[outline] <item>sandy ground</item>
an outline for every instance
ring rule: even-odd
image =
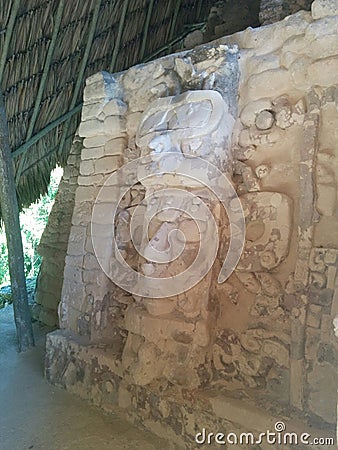
[[[142,432],[120,418],[106,415],[94,407],[62,390],[49,385],[43,377],[44,337],[46,330],[36,329],[36,347],[23,354],[18,354],[16,350],[16,340],[12,306],[0,310],[0,450],[91,450],[165,450],[166,446],[164,441],[152,435]]]

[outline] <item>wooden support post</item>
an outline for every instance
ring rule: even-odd
[[[14,314],[17,333],[19,351],[24,351],[34,345],[34,339],[30,314],[29,310],[24,269],[24,258],[20,226],[18,205],[15,185],[13,164],[10,147],[7,121],[4,101],[1,89],[0,90],[0,200],[2,217],[5,227],[8,251],[9,269],[11,281],[13,302],[14,306]]]

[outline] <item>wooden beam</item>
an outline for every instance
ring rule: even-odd
[[[58,126],[64,122],[68,120],[82,109],[82,103],[81,103],[65,114],[49,124],[33,136],[32,136],[30,140],[26,142],[15,150],[12,154],[12,158],[15,158],[24,153],[32,146],[51,131]]]
[[[0,86],[1,88],[3,78],[4,70],[7,58],[8,52],[9,47],[13,32],[16,19],[20,4],[20,0],[14,0],[14,2],[11,8],[11,12],[6,30],[5,39],[4,45],[1,51],[0,62]]]
[[[169,50],[172,46],[181,41],[189,34],[191,33],[191,30],[190,30],[181,34],[181,35],[174,39],[170,41],[165,45],[158,49],[150,55],[145,58],[144,58],[142,62],[145,63],[150,61],[166,50]],[[196,28],[194,29],[198,29],[200,28]]]
[[[115,70],[116,62],[122,37],[123,29],[124,29],[124,25],[130,0],[124,0],[123,4],[123,8],[119,24],[118,33],[117,37],[114,43],[114,48],[112,56],[112,58],[109,70],[112,74]]]
[[[51,40],[49,46],[45,61],[44,67],[38,91],[35,101],[33,112],[29,124],[28,130],[26,136],[26,141],[29,141],[33,133],[36,122],[39,112],[42,98],[50,68],[50,64],[53,56],[56,43],[62,19],[65,4],[65,0],[60,0],[54,21],[53,31]],[[24,155],[19,162],[16,171],[15,178],[17,183],[20,178],[22,171],[26,161],[26,157]]]
[[[96,0],[96,4],[93,11],[93,15],[90,27],[86,46],[79,71],[77,77],[77,81],[74,90],[69,110],[72,111],[75,107],[77,100],[78,95],[81,88],[83,84],[83,79],[89,56],[92,44],[94,37],[99,16],[99,13],[101,5],[101,0]],[[63,128],[61,139],[60,141],[59,152],[62,153],[66,138],[68,133],[70,122],[66,122]]]
[[[11,282],[15,321],[17,333],[19,351],[24,351],[35,345],[30,314],[29,310],[24,267],[24,257],[20,226],[19,213],[14,176],[13,162],[11,156],[11,152],[5,106],[1,89],[0,90],[0,177],[1,181],[0,186],[0,200],[2,217],[5,225],[6,238],[7,242],[9,270]]]
[[[50,68],[51,61],[53,56],[56,43],[62,19],[65,4],[65,0],[59,0],[59,3],[55,19],[52,21],[54,22],[53,29],[52,37],[49,46],[39,87],[39,89],[35,100],[34,109],[30,121],[29,126],[26,137],[26,142],[30,139],[33,133],[36,122],[40,108],[40,105]]]
[[[139,59],[142,61],[145,52],[147,39],[148,38],[148,34],[151,18],[154,4],[154,0],[150,0],[149,2],[147,14],[144,28],[143,37],[141,46]]]

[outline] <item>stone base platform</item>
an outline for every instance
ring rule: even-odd
[[[180,391],[166,387],[166,391],[161,393],[161,386],[142,387],[128,382],[128,374],[122,372],[120,357],[112,348],[105,344],[94,345],[81,338],[63,330],[58,330],[47,335],[46,352],[46,378],[54,385],[62,387],[101,408],[108,413],[120,414],[137,426],[168,440],[168,449],[177,449],[196,450],[200,448],[216,449],[223,448],[258,449],[290,449],[294,447],[287,445],[269,444],[264,441],[260,444],[246,445],[245,441],[240,445],[227,445],[215,442],[215,434],[220,433],[227,435],[234,442],[234,433],[240,438],[240,433],[252,433],[257,439],[259,434],[268,431],[275,432],[276,422],[283,422],[286,427],[286,432],[307,433],[314,437],[332,437],[332,432],[312,429],[293,415],[292,419],[280,411],[275,415],[256,406],[253,402],[232,397],[212,391]],[[205,428],[206,438],[204,445],[196,443],[196,434],[203,432]],[[325,449],[330,447],[309,445],[305,448]],[[208,433],[214,433],[208,445],[207,440]],[[198,435],[199,440],[203,441],[204,435]],[[219,441],[223,440],[222,436],[218,436]],[[303,448],[300,444],[297,448]]]

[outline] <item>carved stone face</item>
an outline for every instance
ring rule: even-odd
[[[188,91],[174,97],[161,98],[154,101],[144,113],[136,137],[136,143],[141,149],[143,155],[154,153],[171,152],[181,152],[186,155],[202,157],[215,164],[222,170],[230,163],[231,155],[230,141],[234,120],[228,111],[228,107],[220,94],[216,91],[204,90],[202,91]]]

